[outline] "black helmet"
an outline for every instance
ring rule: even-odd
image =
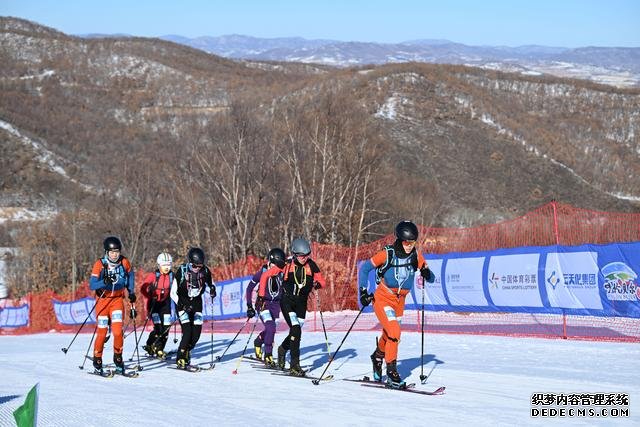
[[[205,262],[205,255],[202,249],[197,247],[193,247],[189,249],[187,256],[188,259],[191,264],[199,265],[203,265]]]
[[[122,250],[122,246],[121,242],[118,238],[114,236],[111,236],[106,238],[103,242],[103,246],[105,251],[120,250]]]
[[[268,263],[272,263],[279,267],[279,268],[283,268],[285,264],[286,255],[284,251],[280,248],[272,248],[269,252],[267,256],[267,259]]]
[[[418,228],[413,222],[405,220],[399,223],[398,224],[395,229],[395,234],[397,238],[403,241],[413,241],[417,240],[418,236]]]
[[[311,253],[311,248],[309,243],[306,239],[302,238],[295,238],[292,243],[291,248],[291,252],[295,255],[307,255]]]

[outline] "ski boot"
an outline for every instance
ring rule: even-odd
[[[373,367],[373,377],[374,381],[382,382],[382,366],[384,358],[384,353],[380,351],[377,347],[376,350],[371,355],[371,359]]]
[[[281,369],[285,369],[285,359],[287,350],[286,350],[281,346],[279,346],[278,349],[277,362],[277,366]]]
[[[145,352],[146,350],[147,355],[151,357],[154,357],[156,353],[155,347],[152,345],[145,345],[142,347]]]
[[[273,369],[277,367],[276,361],[273,358],[272,354],[270,353],[265,353],[264,362],[266,367],[269,368]]]
[[[299,377],[303,377],[307,374],[306,373],[301,367],[300,368],[299,361],[292,361],[289,372],[290,375]]]
[[[96,373],[98,373],[102,374],[103,370],[103,368],[102,357],[94,356],[93,359],[93,366]]]
[[[167,354],[164,350],[160,350],[160,349],[156,351],[155,356],[157,358],[161,360],[166,360],[167,356]]]
[[[406,388],[406,383],[401,378],[397,370],[395,359],[394,361],[387,363],[387,386],[391,388],[401,389]]]
[[[254,348],[255,358],[261,360],[263,359],[262,342],[261,343],[257,337],[254,341]]]
[[[186,369],[189,364],[188,359],[188,351],[181,349],[178,352],[176,363],[178,369]]]
[[[122,355],[121,353],[114,353],[114,359],[115,369],[117,373],[124,373],[125,369],[125,368],[123,360]]]

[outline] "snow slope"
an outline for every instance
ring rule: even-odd
[[[425,372],[428,377],[426,385],[420,385],[421,361],[421,337],[419,333],[405,333],[401,341],[399,371],[422,389],[432,390],[441,385],[448,387],[445,396],[425,396],[383,389],[375,389],[340,380],[370,375],[369,355],[373,349],[376,333],[355,331],[347,339],[329,370],[336,379],[316,386],[310,380],[278,376],[254,368],[246,361],[240,362],[237,376],[232,373],[249,336],[242,333],[215,370],[195,374],[169,369],[162,362],[142,361],[145,368],[138,379],[119,377],[105,379],[85,373],[91,367],[88,360],[84,371],[78,369],[89,344],[90,334],[80,334],[66,355],[60,349],[69,345],[73,335],[56,333],[20,336],[0,336],[0,426],[14,425],[12,413],[24,400],[26,394],[35,383],[40,382],[39,426],[164,426],[229,425],[294,426],[363,425],[369,426],[482,425],[492,426],[559,425],[640,425],[640,371],[637,366],[640,344],[610,343],[461,335],[425,335]],[[530,396],[539,392],[571,393],[629,392],[631,405],[629,418],[572,418],[551,420],[530,417]],[[320,375],[328,359],[323,332],[305,332],[302,338],[302,364],[312,368],[312,374]],[[211,359],[211,334],[206,328],[194,353],[194,359],[205,363]],[[213,334],[213,352],[220,355],[234,334]],[[344,333],[329,333],[331,351],[335,350],[344,337]],[[134,346],[133,334],[125,341],[125,361],[131,356]],[[112,358],[110,341],[104,356],[105,363]],[[177,347],[170,338],[167,350]],[[276,341],[282,340],[285,335],[278,333]]]

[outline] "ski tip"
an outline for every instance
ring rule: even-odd
[[[237,370],[233,370],[232,373],[233,374],[235,375],[239,372]]]

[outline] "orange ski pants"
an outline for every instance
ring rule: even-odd
[[[103,297],[97,298],[96,304],[97,322],[97,330],[94,348],[94,357],[102,357],[104,345],[110,320],[113,339],[114,354],[121,354],[123,350],[123,322],[124,304],[123,299],[124,291],[116,291],[112,293],[107,292]]]
[[[378,349],[385,354],[385,361],[388,363],[397,360],[398,348],[401,332],[400,321],[403,315],[407,290],[401,290],[399,294],[380,282],[374,294],[374,298],[373,309],[383,329],[382,334],[378,341]]]

